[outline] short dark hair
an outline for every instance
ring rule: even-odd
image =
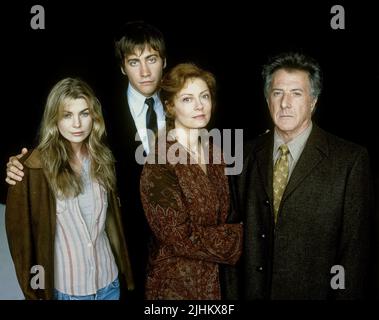
[[[314,98],[317,98],[321,92],[322,88],[322,75],[320,66],[317,61],[310,57],[302,53],[294,52],[285,52],[287,53],[282,53],[271,58],[267,64],[263,68],[262,75],[264,83],[264,94],[267,99],[269,91],[272,81],[272,76],[276,71],[280,69],[293,70],[299,70],[307,72],[309,77],[311,89],[311,93]]]
[[[115,42],[115,51],[116,57],[121,67],[125,66],[124,65],[124,61],[125,57],[129,55],[134,54],[136,50],[143,51],[147,44],[148,45],[159,53],[160,57],[164,60],[166,57],[166,50],[165,41],[162,33],[155,27],[143,21],[133,21],[125,24],[116,37]]]

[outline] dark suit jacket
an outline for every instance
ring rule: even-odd
[[[370,252],[371,254],[371,259],[372,263],[370,265],[370,279],[372,279],[372,282],[370,282],[370,298],[379,299],[379,237],[379,168],[377,167],[378,159],[377,153],[372,159],[373,170],[375,175],[375,190],[374,188],[375,208],[371,231],[372,231]]]
[[[112,151],[116,159],[116,171],[119,194],[120,194],[121,204],[125,233],[128,246],[135,284],[135,290],[131,297],[137,299],[143,299],[146,273],[148,243],[150,236],[150,231],[143,210],[139,192],[139,185],[140,177],[143,166],[137,163],[135,159],[135,153],[137,148],[142,142],[134,140],[137,132],[136,127],[128,105],[127,96],[127,79],[123,79],[123,83],[118,83],[114,85],[113,92],[107,97],[108,102],[105,108],[105,116],[109,142]]]
[[[272,183],[273,165],[273,133],[264,134],[246,147],[245,153],[246,157],[242,174],[233,180],[233,189],[238,210],[245,224],[245,244],[239,273],[241,299],[307,299],[362,298],[368,261],[368,247],[370,180],[368,155],[365,149],[327,133],[314,125],[308,141],[287,185],[279,210],[278,221],[274,232]],[[343,265],[345,272],[345,290],[332,290],[330,283],[333,276],[330,269],[335,265]]]

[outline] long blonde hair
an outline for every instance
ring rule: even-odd
[[[72,78],[65,78],[57,83],[52,89],[49,94],[46,104],[40,128],[39,144],[37,148],[40,151],[42,164],[44,172],[53,191],[57,197],[74,197],[81,193],[83,189],[83,185],[81,177],[72,168],[70,164],[73,154],[70,142],[65,139],[60,133],[58,127],[58,122],[62,115],[65,104],[68,99],[85,99],[89,108],[90,116],[92,117],[93,123],[91,132],[84,142],[91,162],[91,174],[92,178],[98,181],[108,191],[114,190],[116,183],[114,164],[114,158],[110,150],[105,143],[105,139],[106,131],[100,103],[89,86],[83,80]]]

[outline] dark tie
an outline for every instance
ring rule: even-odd
[[[146,115],[146,129],[149,129],[153,132],[148,132],[148,136],[149,146],[153,145],[154,141],[154,136],[157,132],[157,118],[156,113],[154,109],[154,99],[151,97],[145,100],[145,102],[148,106],[148,109]],[[153,133],[154,135],[151,134]]]
[[[154,109],[154,100],[152,97],[145,99],[145,103],[148,105],[148,109],[146,115],[146,128],[152,130],[155,134],[157,130],[157,118],[156,113]]]

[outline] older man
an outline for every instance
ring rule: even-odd
[[[320,66],[314,60],[302,54],[288,53],[274,57],[264,68],[265,96],[275,129],[261,136],[247,146],[243,173],[236,180],[234,185],[237,196],[237,204],[245,223],[245,244],[241,269],[242,299],[346,299],[363,297],[364,283],[368,261],[368,239],[370,203],[370,179],[368,155],[364,148],[325,132],[312,122],[312,117],[321,88]]]

